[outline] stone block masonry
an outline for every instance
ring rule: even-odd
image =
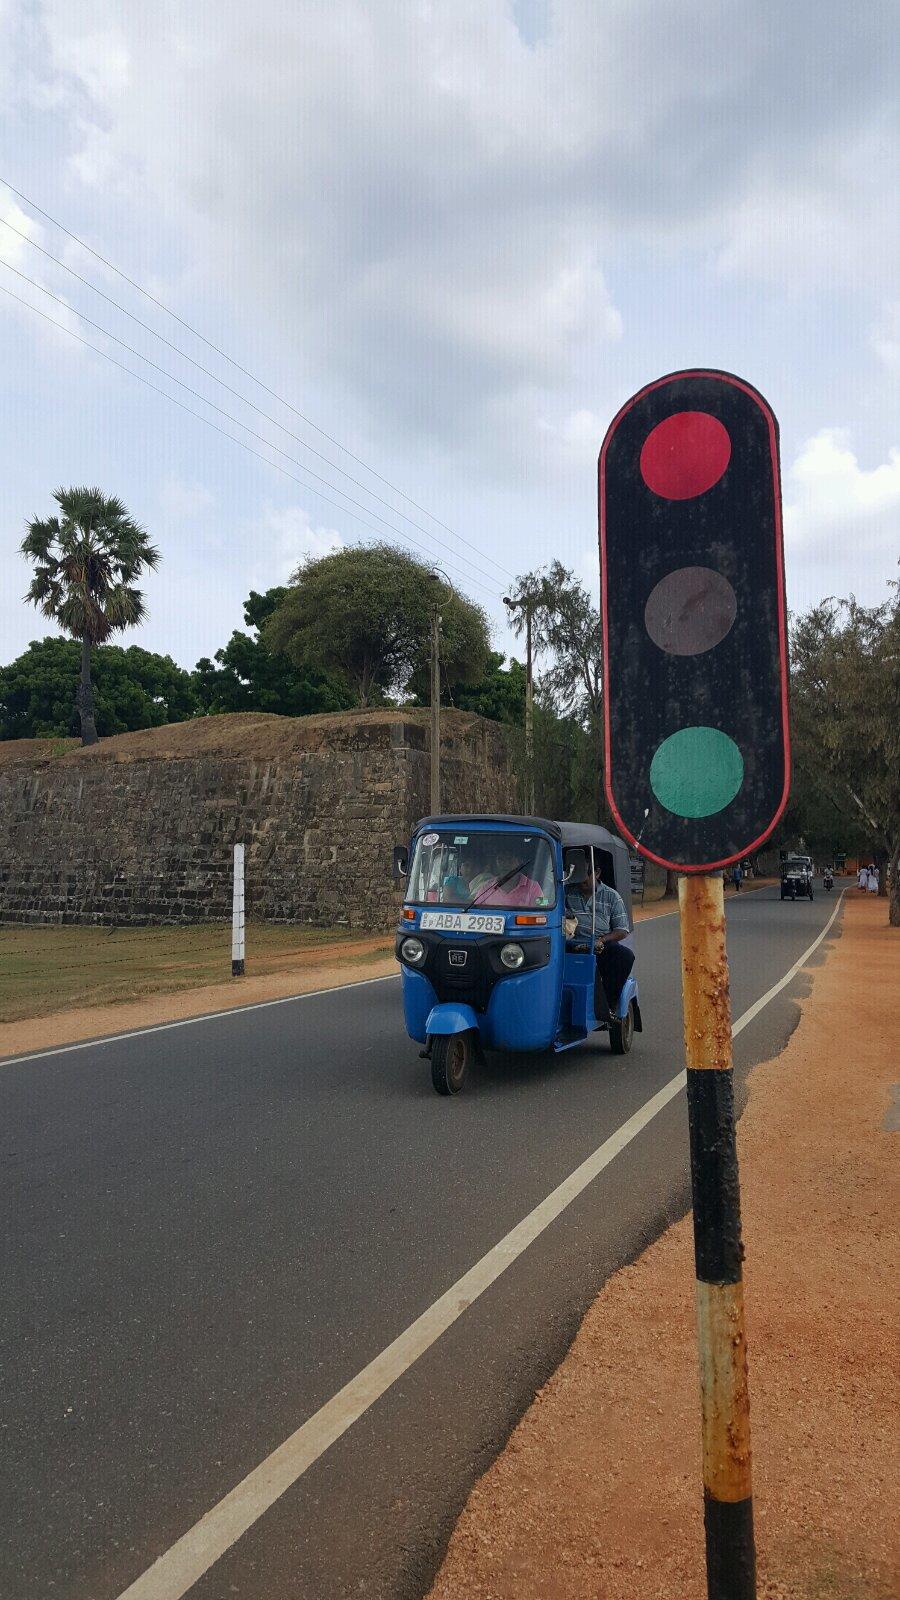
[[[247,918],[377,930],[394,923],[399,899],[391,881],[391,847],[407,840],[414,822],[428,811],[430,759],[427,713],[404,710],[294,718],[249,714],[208,718],[111,738],[88,750],[62,741],[30,740],[0,743],[0,921],[17,923],[171,924],[230,919],[233,844],[245,843]],[[442,791],[445,810],[516,811],[516,789],[503,728],[462,712],[442,713]]]

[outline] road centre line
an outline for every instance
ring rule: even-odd
[[[519,1257],[685,1087],[686,1075],[683,1070],[652,1096],[558,1186],[388,1346],[266,1458],[118,1596],[118,1600],[181,1600],[184,1595],[297,1480],[376,1402]],[[731,1030],[735,1038],[798,973],[830,932],[843,898],[842,890],[826,925],[791,968],[739,1018]]]
[[[219,1011],[199,1014],[195,1016],[75,1042],[41,1051],[0,1057],[0,1068],[39,1060],[74,1051],[102,1046],[176,1028],[185,1027],[255,1010],[288,1004],[346,990],[396,979],[398,975],[393,973],[364,980],[357,980],[323,989],[225,1008]],[[645,921],[648,925],[663,920],[666,916],[677,914],[678,905]],[[643,928],[643,921],[637,925]]]

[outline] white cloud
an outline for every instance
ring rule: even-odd
[[[875,328],[872,335],[872,345],[878,357],[887,369],[900,376],[900,301],[895,301],[885,307],[880,321]]]
[[[317,558],[328,554],[342,546],[343,540],[336,530],[321,526],[313,527],[305,508],[298,506],[277,508],[267,504],[262,514],[263,536],[260,542],[265,544],[265,556],[259,569],[264,575],[257,580],[267,588],[287,582],[305,558],[311,556]]]
[[[789,600],[803,609],[829,593],[854,594],[866,603],[877,603],[886,598],[885,579],[895,573],[900,547],[900,448],[889,449],[887,460],[869,469],[861,467],[846,430],[827,427],[806,441],[785,476],[785,537]]]
[[[559,423],[552,423],[543,418],[538,421],[538,429],[556,448],[567,461],[587,467],[591,463],[596,463],[610,419],[590,409],[580,408],[568,414]]]
[[[8,293],[3,295],[0,304],[5,311],[32,329],[40,344],[56,356],[60,350],[79,352],[79,347],[74,340],[65,336],[65,330],[78,334],[82,325],[63,295],[61,303],[50,299],[35,286],[49,287],[40,256],[28,246],[28,240],[42,243],[45,230],[21,208],[9,190],[0,185],[0,284]],[[40,316],[28,311],[26,307],[34,307]]]
[[[305,370],[361,396],[373,417],[448,441],[476,437],[499,396],[514,408],[521,393],[565,387],[582,356],[622,337],[622,322],[602,270],[627,239],[646,256],[673,246],[702,253],[729,276],[761,278],[772,287],[884,279],[895,237],[888,218],[891,74],[875,18],[851,16],[838,0],[792,6],[760,18],[736,0],[703,0],[674,8],[653,0],[576,0],[515,12],[509,0],[460,0],[447,8],[408,0],[308,0],[302,8],[261,0],[250,16],[242,0],[147,9],[145,0],[41,0],[49,82],[69,98],[72,155],[81,181],[158,208],[202,266],[228,259],[232,290],[265,308],[284,348],[303,348]]]
[[[194,520],[211,510],[215,503],[215,498],[208,488],[198,483],[188,483],[170,476],[163,483],[159,492],[160,507],[164,515],[172,522],[181,522]]]

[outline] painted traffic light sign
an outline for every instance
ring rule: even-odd
[[[727,373],[703,370],[674,373],[645,387],[622,408],[608,429],[599,460],[601,599],[603,631],[606,793],[616,821],[624,836],[652,861],[684,871],[706,871],[729,864],[763,844],[784,810],[789,788],[788,672],[777,422],[768,404],[749,384]]]

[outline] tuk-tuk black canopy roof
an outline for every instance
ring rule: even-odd
[[[563,847],[586,847],[592,844],[596,847],[607,848],[618,846],[627,850],[623,840],[598,825],[554,820],[533,816],[498,814],[444,814],[425,817],[418,822],[414,831],[418,832],[427,827],[436,828],[458,826],[463,823],[494,823],[544,831],[562,843]]]

